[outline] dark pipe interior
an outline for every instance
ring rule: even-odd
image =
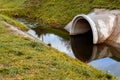
[[[71,44],[72,50],[74,54],[76,57],[77,58],[82,61],[85,62],[89,61],[90,57],[91,58],[93,50],[93,38],[92,31],[90,28],[90,30],[83,34],[82,34],[71,36]]]

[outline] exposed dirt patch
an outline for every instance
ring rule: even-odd
[[[29,39],[32,40],[36,40],[36,38],[31,35],[27,33],[22,31],[23,30],[20,30],[16,27],[4,21],[0,21],[0,23],[1,23],[5,24],[8,28],[9,29],[11,30],[11,33],[16,34]]]

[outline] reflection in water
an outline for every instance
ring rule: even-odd
[[[38,39],[44,42],[44,43],[49,44],[53,47],[59,50],[60,51],[65,52],[65,53],[73,58],[75,58],[75,57],[82,61],[87,63],[92,66],[98,69],[106,72],[110,72],[110,73],[120,77],[120,47],[118,48],[111,46],[109,46],[104,44],[94,45],[92,44],[93,38],[91,34],[93,33],[90,30],[88,33],[79,35],[73,36],[70,37],[70,41],[69,38],[69,36],[61,33],[58,34],[59,31],[57,31],[57,35],[55,31],[55,30],[40,28],[40,27],[38,28],[35,26],[37,28],[31,29],[27,32],[35,37],[40,38]],[[36,25],[37,24],[32,24],[28,22],[25,19],[24,22],[21,22],[31,27],[35,27],[32,25]]]
[[[92,40],[92,37],[89,36],[90,32],[85,34],[75,36],[71,36],[71,47],[76,58],[82,61],[87,63],[92,66],[98,69],[103,71],[108,72],[116,76],[120,77],[120,61],[119,63],[120,59],[120,48],[118,48],[104,44],[95,45],[91,44]]]
[[[71,46],[74,54],[76,58],[77,58],[84,62],[87,62],[92,54],[91,55],[92,51],[92,46],[93,48],[92,40],[92,36],[88,35],[92,32],[91,31],[87,32],[86,34],[83,34],[79,35],[71,36],[70,40],[71,38],[70,42],[71,40]]]
[[[120,48],[118,48],[104,44],[102,44],[94,45],[89,43],[90,40],[88,38],[84,37],[80,36],[82,35],[79,35],[71,37],[71,46],[74,54],[76,58],[77,58],[84,62],[89,62],[94,60],[103,58],[108,57],[112,57],[110,58],[117,60],[115,61],[120,61]]]
[[[62,52],[64,52],[73,58],[75,58],[72,52],[70,44],[70,41],[63,38],[53,33],[40,33],[41,29],[39,29],[39,32],[35,33],[37,32],[33,30],[29,30],[28,33],[35,37],[37,37],[40,41],[44,42],[44,43],[49,45],[49,44],[56,49],[57,49]]]

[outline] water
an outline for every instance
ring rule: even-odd
[[[114,75],[118,77],[120,77],[120,48],[112,47],[114,46],[109,46],[105,44],[93,45],[89,43],[93,41],[88,40],[91,38],[87,36],[85,38],[85,35],[78,35],[76,36],[71,37],[71,44],[73,52],[76,58],[86,63],[87,63],[92,66],[96,68],[105,72],[107,72]]]
[[[91,32],[90,30],[88,33],[80,35],[73,36],[69,36],[69,34],[62,30],[53,29],[40,27],[37,27],[35,26],[40,26],[36,24],[38,23],[34,23],[28,22],[25,20],[20,18],[16,19],[22,22],[21,23],[28,25],[28,27],[36,27],[29,30],[28,31],[29,34],[33,35],[33,36],[38,38],[38,39],[46,44],[48,44],[62,52],[65,52],[66,54],[74,59],[76,59],[76,58],[96,68],[105,72],[107,72],[114,75],[118,77],[120,77],[120,48],[115,47],[104,44],[94,45],[92,43],[92,36],[88,35],[92,33]],[[61,33],[58,33],[59,32]]]
[[[42,33],[39,33],[38,34],[34,30],[28,30],[28,33],[31,34],[33,36],[37,37],[40,41],[44,42],[45,44],[50,44],[52,48],[52,47],[62,52],[64,52],[67,53],[68,55],[71,56],[71,57],[76,58],[74,56],[71,49],[70,42],[69,40],[66,40],[66,39],[59,36],[54,33],[44,33],[43,35]],[[39,31],[41,31],[41,29],[39,28]],[[38,30],[38,29],[37,29]],[[39,35],[38,35],[39,34]]]

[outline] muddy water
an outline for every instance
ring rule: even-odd
[[[27,20],[19,18],[17,18],[17,20],[24,24],[25,24],[30,28],[27,32],[35,37],[36,37],[41,41],[48,45],[57,49],[62,52],[64,52],[69,56],[75,59],[79,59],[79,60],[84,62],[96,68],[105,72],[107,72],[114,75],[118,77],[120,77],[120,47],[117,47],[109,46],[105,44],[93,45],[92,42],[92,36],[88,35],[91,34],[91,31],[87,32],[89,33],[73,36],[69,36],[69,34],[62,30],[63,31],[56,29],[40,27],[38,23],[33,23]],[[59,32],[61,33],[58,33]]]

